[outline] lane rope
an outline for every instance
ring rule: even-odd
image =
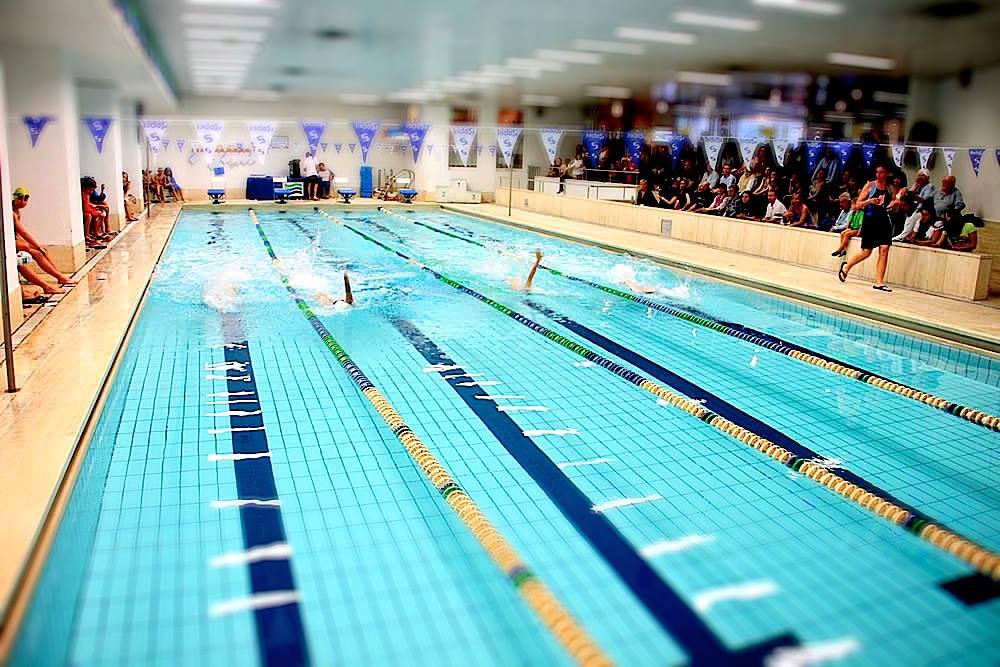
[[[375,409],[428,479],[471,532],[486,552],[557,640],[578,664],[596,667],[614,664],[566,608],[527,566],[514,549],[482,512],[470,497],[407,424],[331,334],[291,284],[256,215],[251,208],[250,216],[281,281],[304,316],[364,396]]]
[[[980,410],[959,404],[936,395],[890,379],[871,371],[744,325],[717,319],[697,309],[669,306],[626,291],[563,272],[541,263],[540,268],[553,275],[584,284],[604,292],[729,336],[737,338],[811,365],[864,383],[877,388],[927,405],[974,424],[995,432],[1000,432],[1000,416],[995,416]],[[384,213],[430,230],[489,250],[488,245],[385,209],[380,210]],[[499,255],[513,256],[501,249],[494,249]]]
[[[438,272],[422,262],[395,249],[321,210],[316,209],[321,215],[370,242],[425,270],[438,280],[477,299],[548,339],[611,372],[678,409],[730,436],[877,515],[901,527],[925,541],[968,563],[982,573],[995,579],[1000,579],[1000,555],[938,524],[918,517],[901,506],[859,486],[817,463],[797,456],[787,449],[709,410],[699,403],[673,393],[649,379],[551,330],[504,305]]]

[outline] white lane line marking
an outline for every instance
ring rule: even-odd
[[[292,548],[286,543],[281,542],[268,545],[255,547],[241,552],[234,552],[222,554],[211,559],[209,563],[211,567],[221,567],[243,565],[268,560],[284,560],[290,558],[292,554]]]
[[[215,435],[225,433],[247,432],[256,431],[263,431],[266,429],[262,426],[258,427],[244,427],[213,429],[208,429],[208,434]]]
[[[566,429],[549,429],[525,430],[522,432],[525,437],[533,437],[547,435],[561,436],[572,435],[577,435],[578,433],[577,429],[571,428]]]
[[[241,396],[251,396],[256,394],[252,391],[238,391],[236,392],[223,392],[211,393],[206,396],[209,397],[218,397]]]
[[[266,452],[248,453],[218,454],[209,454],[207,458],[208,462],[235,461],[271,457],[271,451]]]
[[[646,558],[652,558],[661,555],[675,553],[687,550],[703,544],[714,542],[715,538],[709,535],[692,534],[694,535],[686,535],[677,539],[660,541],[647,545],[640,550],[641,555]]]
[[[845,637],[845,638],[797,646],[779,647],[764,659],[765,667],[809,667],[823,662],[842,659],[860,650],[862,645],[853,637]]]
[[[231,500],[213,500],[210,505],[216,509],[223,509],[235,507],[253,506],[254,507],[280,507],[280,500],[239,499]]]
[[[562,469],[574,467],[589,466],[612,462],[614,459],[603,457],[605,458],[598,458],[574,462],[570,462],[558,463],[558,468]]]
[[[550,409],[545,406],[533,406],[529,405],[523,406],[505,406],[497,405],[497,410],[501,412],[518,411],[531,411],[540,412],[547,411]]]
[[[208,405],[219,405],[242,404],[259,404],[259,401],[252,399],[233,399],[226,401],[213,401],[205,403]]]
[[[456,383],[456,386],[464,387],[481,386],[493,386],[502,384],[501,381],[490,380],[488,381],[473,381],[458,383]]]
[[[768,579],[712,589],[695,595],[693,602],[694,606],[699,612],[704,613],[708,611],[717,604],[726,601],[749,601],[777,594],[779,590],[778,585]]]
[[[204,370],[209,371],[226,371],[233,370],[242,372],[246,370],[248,363],[242,362],[218,362],[220,363],[207,364],[204,366]]]
[[[231,410],[213,413],[208,413],[204,416],[211,417],[225,417],[229,416],[238,417],[243,417],[256,416],[261,414],[262,410],[251,411]]]
[[[586,361],[578,362],[574,362],[574,366],[579,367],[589,367],[594,366],[594,362],[588,360]]]
[[[435,364],[422,369],[423,373],[443,372],[460,369],[462,366],[454,365]]]
[[[301,596],[295,591],[276,591],[274,592],[259,593],[240,598],[236,598],[213,604],[209,610],[209,614],[212,618],[243,611],[254,610],[283,606],[299,602]]]
[[[484,374],[480,373],[465,373],[461,374],[457,374],[444,376],[441,376],[442,378],[447,380],[466,377],[480,377]]]
[[[205,378],[207,380],[217,380],[234,381],[247,382],[251,381],[250,375],[241,375],[237,376],[221,375],[223,376],[215,375],[206,375]]]
[[[474,398],[482,400],[516,400],[523,399],[526,397],[523,395],[478,395]]]
[[[637,505],[662,499],[662,496],[658,494],[652,494],[643,497],[625,498],[617,499],[597,504],[592,507],[592,511],[598,513],[602,513],[609,510]]]

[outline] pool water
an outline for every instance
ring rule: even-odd
[[[571,664],[568,653],[426,477],[317,332],[327,331],[610,660],[625,665],[744,664],[998,664],[1000,611],[995,584],[967,563],[625,379],[635,373],[799,453],[994,553],[1000,550],[1000,434],[946,412],[541,269],[530,294],[519,290],[538,247],[544,263],[566,275],[627,291],[627,282],[651,288],[650,301],[740,324],[987,414],[1000,415],[1000,362],[991,357],[927,341],[622,255],[444,211],[259,211],[186,209],[177,223],[109,392],[77,483],[11,658],[11,665]],[[349,274],[356,305],[342,305],[344,271]],[[593,352],[586,358],[554,340],[559,337]]]

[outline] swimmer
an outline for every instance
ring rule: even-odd
[[[350,306],[354,306],[354,299],[351,287],[348,272],[343,273],[345,295],[344,299],[333,299],[327,294],[320,292],[315,293],[314,297],[320,306],[331,307],[342,302]]]
[[[624,285],[634,292],[642,294],[652,294],[656,292],[655,288],[650,286],[641,284],[629,279],[625,279],[623,282]]]
[[[530,270],[526,280],[523,286],[516,280],[511,280],[510,283],[513,288],[517,290],[530,291],[532,288],[533,281],[538,268],[541,262],[543,255],[539,248],[535,250],[535,260]]]

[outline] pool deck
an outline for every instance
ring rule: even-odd
[[[0,658],[2,662],[26,599],[16,592],[30,589],[43,559],[28,556],[43,555],[84,451],[78,446],[90,425],[91,415],[181,208],[177,205],[156,206],[151,218],[131,226],[63,299],[16,348],[15,360],[20,392],[0,394],[0,505],[5,509],[0,534]],[[1000,298],[976,304],[900,289],[889,295],[872,291],[869,283],[853,280],[842,286],[830,273],[657,237],[516,210],[509,219],[505,207],[490,205],[447,205],[449,209],[493,219],[540,232],[645,256],[667,264],[779,293],[833,309],[871,316],[875,308],[885,314],[879,319],[956,340],[1000,351]],[[228,209],[238,209],[257,202],[231,201]],[[396,205],[402,209],[431,208],[428,204]],[[312,207],[312,202],[289,203],[281,207]],[[375,206],[366,201],[352,207]]]

